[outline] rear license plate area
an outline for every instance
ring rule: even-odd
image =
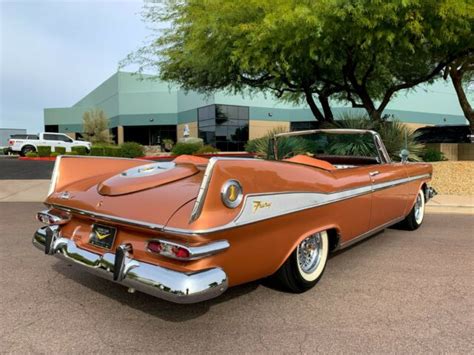
[[[111,249],[114,243],[117,231],[115,227],[108,226],[100,224],[93,224],[90,236],[89,243],[98,247],[106,249]]]

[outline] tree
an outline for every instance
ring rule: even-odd
[[[331,121],[333,116],[329,103],[329,97],[340,90],[330,83],[320,81],[319,73],[332,74],[333,67],[318,60],[314,45],[319,39],[318,20],[316,14],[310,9],[310,3],[299,5],[292,1],[282,0],[250,0],[243,2],[236,2],[232,0],[218,0],[204,1],[197,0],[183,1],[170,0],[161,5],[156,3],[145,5],[144,18],[150,24],[171,23],[170,28],[159,31],[153,41],[128,57],[122,64],[135,63],[140,64],[140,71],[151,69],[160,79],[176,83],[185,89],[208,93],[218,90],[226,90],[233,93],[271,92],[279,98],[291,102],[307,102],[315,117],[321,121]]]
[[[110,133],[108,125],[108,120],[105,113],[102,109],[92,109],[83,113],[83,135],[85,139],[93,143],[103,143],[108,144],[113,143],[113,137]]]
[[[458,97],[458,99],[464,114],[470,125],[471,131],[474,131],[474,112],[466,94],[467,89],[474,81],[474,55],[459,58],[445,67],[444,78],[450,77]]]
[[[306,101],[318,121],[331,121],[333,117],[329,99],[351,102],[353,107],[363,107],[373,120],[380,120],[388,103],[399,91],[409,89],[421,83],[435,80],[448,63],[474,50],[472,28],[474,10],[471,0],[346,0],[248,0],[244,2],[229,0],[169,0],[161,4],[144,5],[144,19],[151,24],[169,23],[169,27],[157,33],[153,41],[128,57],[122,64],[139,63],[140,71],[152,69],[160,79],[173,82],[188,90],[209,93],[218,90],[226,90],[233,93],[264,91],[274,93],[278,98],[297,103]]]
[[[423,82],[432,82],[439,78],[446,65],[457,58],[474,53],[474,37],[472,33],[472,26],[474,22],[474,6],[471,0],[454,0],[431,1],[405,0],[401,1],[324,1],[324,14],[322,32],[328,39],[328,45],[324,51],[330,53],[339,53],[343,60],[342,71],[344,86],[344,94],[354,107],[364,108],[373,120],[379,121],[390,100],[400,91],[410,89]]]

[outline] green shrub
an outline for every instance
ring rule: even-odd
[[[41,157],[49,157],[51,153],[51,146],[38,146],[37,148],[38,152],[38,156]]]
[[[126,142],[120,145],[120,153],[122,157],[131,158],[141,157],[145,156],[144,147],[138,143],[134,142]]]
[[[428,162],[434,162],[443,161],[447,160],[442,152],[432,148],[428,148],[423,155],[423,161]]]
[[[75,146],[77,147],[72,147],[71,149],[72,151],[77,153],[77,155],[87,155],[87,151],[86,147],[82,146]]]
[[[209,154],[216,153],[220,152],[220,150],[216,148],[211,145],[204,145],[195,152],[195,154]]]
[[[122,155],[122,151],[121,147],[117,146],[108,146],[104,147],[104,154],[105,156],[114,157],[121,157]]]
[[[31,157],[30,158],[34,157],[38,157],[38,154],[35,152],[28,152],[24,155],[27,157]]]
[[[93,156],[104,156],[105,154],[105,148],[106,147],[97,145],[98,146],[92,146],[91,148],[90,155]]]
[[[179,142],[173,147],[172,151],[171,151],[173,155],[190,155],[194,154],[198,151],[203,147],[202,143],[187,143]]]
[[[76,151],[72,151],[70,152],[66,152],[65,155],[68,155],[75,156],[79,155]]]
[[[60,153],[56,151],[54,153],[53,151],[50,155],[50,157],[56,157],[62,154],[63,153]]]
[[[57,155],[62,155],[66,153],[66,148],[64,147],[55,147],[55,152],[59,154]]]
[[[267,159],[273,159],[273,139],[274,135],[287,132],[287,130],[283,127],[277,127],[267,132],[266,136],[248,141],[245,147],[246,152],[256,153]],[[282,137],[277,139],[279,157],[280,159],[289,157],[293,155],[304,154],[313,150],[313,148],[310,142],[300,137],[297,136],[293,137]]]
[[[168,152],[171,151],[174,145],[174,141],[171,139],[163,139],[162,142],[162,146],[164,150]]]

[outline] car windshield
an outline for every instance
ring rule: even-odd
[[[374,132],[368,131],[357,131],[318,130],[314,131],[310,131],[292,132],[288,134],[283,134],[275,136],[273,143],[273,155],[270,159],[275,159],[274,153],[279,161],[299,155],[304,155],[332,162],[336,157],[341,161],[353,162],[349,158],[360,158],[368,163],[380,163],[380,157],[377,145],[374,138]]]

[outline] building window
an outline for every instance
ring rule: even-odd
[[[223,151],[242,151],[249,138],[249,108],[244,106],[222,105],[210,105],[198,109],[198,122],[199,138],[202,138],[205,144],[209,144]]]
[[[58,133],[59,131],[59,126],[57,125],[45,125],[45,132],[49,132]]]
[[[154,146],[162,144],[163,139],[170,139],[174,141],[176,140],[177,129],[175,125],[156,125],[152,126],[124,126],[124,142],[136,142],[143,145],[150,145]]]
[[[310,121],[306,121],[290,122],[290,131],[298,131],[305,130],[318,129],[319,127],[320,126],[318,121],[314,120]]]

